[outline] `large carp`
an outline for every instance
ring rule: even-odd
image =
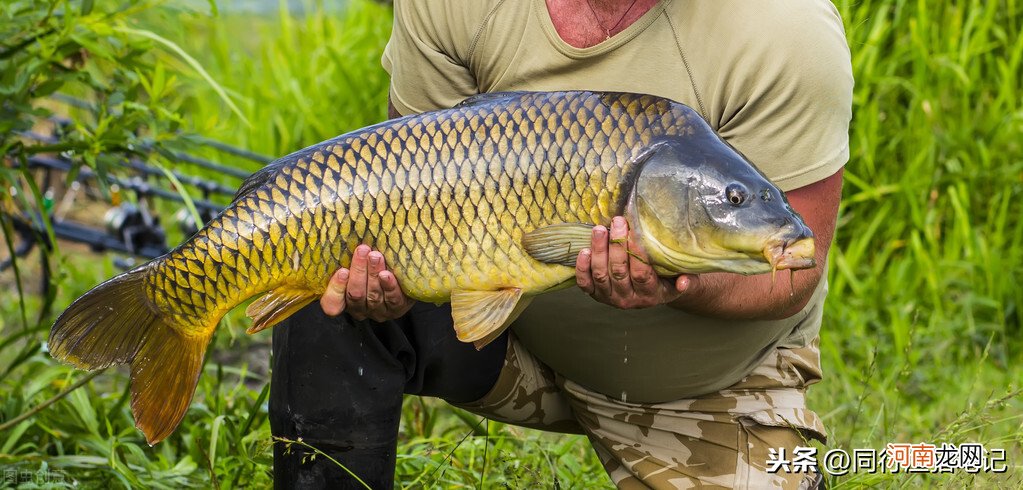
[[[350,264],[352,252],[362,242],[380,250],[407,295],[426,302],[451,302],[455,330],[460,340],[484,344],[502,331],[534,295],[573,284],[575,256],[590,243],[591,228],[624,214],[659,275],[727,271],[747,274],[813,266],[813,235],[770,180],[721,139],[692,108],[660,97],[622,93],[566,92],[480,94],[450,109],[399,118],[345,134],[281,158],[247,179],[230,205],[200,231],[166,255],[102,283],[71,304],[53,326],[48,343],[51,355],[85,370],[125,363],[131,364],[132,412],[150,445],[167,437],[181,421],[195,390],[205,350],[218,323],[227,312],[255,294],[266,293],[246,309],[254,321],[250,333],[269,327],[321,296],[334,270]]]

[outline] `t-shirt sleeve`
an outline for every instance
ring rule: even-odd
[[[743,42],[734,44],[739,50],[730,80],[735,84],[727,90],[719,111],[720,124],[718,130],[723,137],[743,153],[783,190],[788,191],[822,180],[838,171],[849,158],[848,128],[850,123],[853,83],[850,54],[841,19],[831,2],[820,0],[754,3],[764,8],[751,8],[749,14],[737,16],[734,33],[742,33]]]
[[[451,107],[478,92],[476,81],[463,56],[472,34],[471,23],[464,12],[452,12],[458,2],[395,0],[393,31],[382,56],[382,65],[391,77],[389,96],[392,103],[399,112],[404,115]]]

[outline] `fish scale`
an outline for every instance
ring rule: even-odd
[[[458,338],[485,344],[512,320],[532,296],[566,284],[575,275],[569,259],[537,260],[523,244],[529,234],[570,223],[587,224],[573,232],[578,240],[587,240],[591,224],[606,224],[624,210],[637,155],[649,149],[654,139],[692,134],[694,125],[709,130],[694,110],[661,97],[625,93],[555,92],[486,94],[469,99],[455,108],[395,119],[340,136],[283,157],[247,179],[233,202],[195,235],[168,254],[99,285],[72,304],[53,325],[49,344],[52,355],[88,370],[125,362],[132,365],[132,408],[138,426],[152,444],[171,434],[188,407],[209,339],[225,313],[250,297],[266,292],[246,309],[255,321],[250,333],[271,326],[322,295],[335,269],[350,266],[355,248],[363,242],[380,251],[407,296],[423,301],[451,303]],[[567,247],[550,253],[578,253],[578,248]],[[109,301],[119,301],[124,307],[110,309]]]

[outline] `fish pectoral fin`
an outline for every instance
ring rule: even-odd
[[[261,297],[251,303],[246,309],[246,315],[253,319],[253,324],[245,331],[249,334],[253,334],[273,326],[294,313],[317,298],[318,294],[307,289],[284,286],[271,290]]]
[[[579,253],[582,249],[589,247],[591,243],[592,229],[595,225],[579,223],[560,223],[536,229],[525,234],[522,240],[522,244],[526,252],[537,261],[574,267]]]
[[[452,316],[457,337],[461,341],[475,343],[478,350],[498,336],[522,310],[517,308],[522,296],[522,290],[518,288],[507,288],[494,291],[454,290],[451,295]]]

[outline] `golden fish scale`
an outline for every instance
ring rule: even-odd
[[[338,137],[283,158],[266,181],[238,199],[191,240],[171,253],[147,280],[147,296],[162,313],[174,317],[178,325],[205,325],[253,294],[282,286],[321,293],[336,268],[349,265],[354,247],[364,242],[381,251],[408,296],[424,301],[447,302],[453,289],[482,290],[519,287],[527,294],[539,293],[573,277],[571,268],[540,263],[527,256],[520,244],[524,232],[559,222],[606,223],[620,210],[621,182],[636,151],[657,135],[684,134],[694,113],[684,106],[652,96],[570,92],[551,94],[531,93],[500,100],[486,100],[444,111],[393,120]]]

